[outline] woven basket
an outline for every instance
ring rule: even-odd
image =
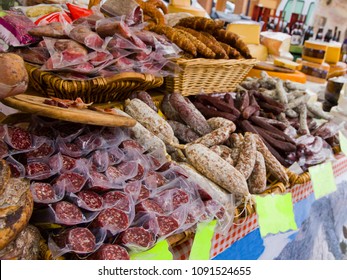
[[[236,87],[244,78],[257,62],[257,59],[239,59],[241,60],[231,59],[227,60],[223,59],[206,59],[200,58],[198,59],[180,59],[175,61],[181,69],[181,72],[175,77],[168,77],[164,79],[164,87],[166,91],[170,93],[174,92],[178,92],[185,96],[203,93],[207,94],[219,92],[232,92]]]
[[[160,87],[163,83],[163,78],[154,76],[155,75],[131,72],[116,74],[114,76],[105,78],[101,77],[92,78],[87,80],[73,80],[63,79],[54,73],[42,71],[32,64],[25,64],[29,75],[30,86],[34,88],[38,93],[48,97],[57,97],[63,99],[69,99],[74,100],[79,97],[86,103],[106,103],[110,101],[122,101],[126,99],[131,92],[139,90],[147,90],[153,88]]]

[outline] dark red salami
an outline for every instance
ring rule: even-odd
[[[19,150],[25,150],[29,149],[32,145],[32,138],[31,134],[27,131],[19,127],[8,127],[9,145],[11,145],[14,149]]]
[[[129,194],[136,197],[137,201],[141,201],[150,197],[150,192],[145,186],[141,184],[142,185],[137,184],[137,182],[129,182],[129,184],[128,182],[124,188],[124,191]]]
[[[31,187],[32,194],[35,200],[38,201],[44,201],[51,200],[55,199],[55,193],[54,189],[52,185],[48,183],[34,182]]]
[[[75,168],[76,166],[76,159],[73,158],[65,155],[62,155],[62,169],[65,170],[71,170]]]
[[[169,234],[172,233],[179,228],[179,224],[178,223],[173,217],[169,216],[157,216],[158,231],[158,235],[160,236],[164,236]]]
[[[163,209],[158,203],[151,199],[146,199],[136,205],[135,210],[137,212],[154,212],[160,214],[164,214],[164,210]]]
[[[40,180],[46,179],[52,176],[53,175],[48,164],[41,162],[31,162],[27,164],[25,168],[27,177],[35,177],[35,179]]]
[[[69,229],[64,232],[59,236],[55,238],[55,243],[62,248],[66,247],[71,250],[77,253],[88,253],[92,252],[95,248],[96,244],[96,239],[92,232],[88,229],[87,228],[75,227],[77,228]]]
[[[126,249],[118,245],[114,244],[103,244],[90,258],[90,259],[97,260],[130,260],[130,257]]]
[[[111,148],[113,149],[108,150],[108,157],[109,165],[112,165],[117,164],[123,159],[124,155],[124,154],[121,149],[115,148]]]
[[[133,228],[129,228],[120,234],[120,242],[125,246],[131,246],[133,245],[141,247],[146,248],[154,244],[154,237],[152,233],[142,227],[131,227]]]
[[[81,153],[82,155],[82,152],[80,148],[79,148],[77,144],[73,143],[65,143],[66,149],[65,151],[65,149],[61,149],[61,152],[64,154],[68,154],[66,155],[73,154],[78,154],[80,156]]]
[[[190,213],[188,213],[185,221],[185,224],[195,224],[196,222],[196,218]]]
[[[188,193],[184,191],[181,189],[174,189],[172,195],[172,199],[173,209],[177,209],[180,206],[189,202],[189,197]]]
[[[150,162],[152,169],[156,170],[160,168],[162,165],[160,161],[155,157],[151,155],[148,155],[147,157],[149,162]]]
[[[124,177],[124,175],[117,167],[113,166],[109,166],[106,171],[105,173],[107,177],[114,181],[120,181],[118,180],[122,180],[120,179]]]
[[[212,199],[212,198],[209,193],[208,194],[205,190],[200,187],[199,186],[198,191],[199,195],[202,201],[206,201]]]
[[[10,168],[11,172],[11,176],[15,178],[18,178],[25,175],[25,171],[23,170],[24,168],[20,163],[12,162],[7,161],[8,164]]]
[[[123,162],[117,166],[118,170],[122,173],[129,179],[135,180],[139,180],[143,178],[144,173],[144,169],[142,165],[134,161],[130,161],[128,162]]]
[[[77,194],[77,195],[85,204],[89,209],[93,210],[97,210],[103,207],[103,198],[98,194],[92,191],[82,191]]]
[[[79,223],[83,221],[83,215],[80,209],[75,205],[69,202],[65,201],[61,201],[56,203],[53,207],[55,211],[56,216],[60,223],[69,225],[71,224],[75,224]]]
[[[212,215],[218,218],[218,219],[222,219],[225,213],[225,209],[224,208],[220,203],[215,200],[211,199],[212,200],[204,201],[204,203],[206,211],[209,216],[213,216]]]
[[[159,205],[166,211],[170,212],[185,204],[189,202],[189,194],[183,190],[178,188],[173,188],[175,189],[171,189],[165,190],[159,193],[156,198],[155,198]]]
[[[49,156],[53,154],[54,150],[54,149],[51,142],[47,143],[44,143],[38,148],[34,150],[27,153],[26,154],[27,159],[35,159],[44,158]]]
[[[131,139],[127,140],[126,140],[121,143],[119,147],[122,149],[126,150],[130,150],[135,149],[139,151],[141,153],[143,153],[145,151],[143,147],[136,141]]]
[[[149,171],[146,176],[145,181],[146,186],[147,186],[150,188],[155,188],[160,187],[166,183],[166,178],[159,173],[154,171]]]
[[[112,232],[110,233],[115,233],[120,232],[126,230],[129,226],[129,218],[127,214],[123,211],[114,207],[113,208],[109,208],[102,210],[95,220],[95,225],[108,230]]]
[[[55,125],[54,124],[54,128],[58,133],[60,137],[64,138],[65,141],[71,141],[83,132],[84,128],[84,125],[77,123],[65,122],[61,122]]]
[[[127,212],[130,210],[130,202],[128,196],[124,193],[120,191],[111,191],[106,193],[102,196],[106,207],[114,207]]]
[[[108,166],[109,164],[108,160],[109,158],[107,151],[103,150],[96,150],[92,155],[91,159],[92,165],[93,170],[100,172],[104,172]]]
[[[62,174],[57,178],[56,183],[56,184],[65,186],[65,191],[74,193],[78,192],[82,189],[85,184],[86,181],[85,177],[80,174],[73,172],[67,172]]]

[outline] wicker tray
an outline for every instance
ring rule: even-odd
[[[182,71],[175,77],[168,77],[164,79],[164,87],[166,91],[170,93],[174,92],[178,92],[185,96],[192,95],[196,95],[202,93],[208,94],[218,92],[232,92],[236,87],[244,78],[257,62],[257,59],[239,59],[241,60],[231,59],[227,60],[223,59],[213,60],[215,59],[198,59],[180,59],[174,62],[178,64]]]
[[[131,92],[138,90],[147,90],[153,88],[160,87],[163,83],[163,78],[148,74],[144,74],[132,72],[126,72],[105,78],[101,77],[92,78],[87,80],[71,80],[63,79],[54,73],[42,71],[32,64],[25,64],[29,75],[30,86],[34,88],[38,93],[48,97],[54,96],[63,99],[70,99],[74,100],[79,97],[85,102],[104,103],[111,101],[118,101],[125,100]]]

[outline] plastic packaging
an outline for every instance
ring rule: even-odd
[[[59,201],[62,200],[65,194],[65,189],[61,186],[57,185],[53,185],[49,183],[37,182],[33,181],[30,186],[30,189],[35,203],[46,204],[54,203]]]

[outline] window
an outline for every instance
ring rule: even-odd
[[[312,2],[311,4],[310,2],[310,5],[308,9],[305,23],[307,25],[309,25],[312,20],[311,21],[311,17],[314,11],[315,5],[316,4]]]
[[[284,21],[289,22],[290,22],[291,14],[292,14],[293,4],[293,0],[288,0],[283,10],[285,17],[284,16]]]

